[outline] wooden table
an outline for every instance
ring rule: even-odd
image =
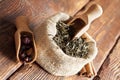
[[[94,79],[95,80],[100,80],[98,79],[105,80],[120,80],[120,54],[119,56],[120,50],[120,9],[119,11],[120,5],[119,6],[120,0],[96,0],[103,8],[104,12],[102,16],[98,19],[93,22],[88,32],[97,42],[97,47],[98,45],[99,52],[97,56],[94,61],[95,69],[97,70],[98,74]],[[7,20],[11,21],[16,17],[4,16],[5,14],[1,12],[1,8],[2,9],[0,6],[0,21],[1,19],[0,24],[0,80],[4,80],[8,79],[13,80],[53,80],[87,80],[87,78],[83,78],[77,75],[75,75],[68,77],[60,77],[54,76],[50,74],[40,67],[36,62],[34,63],[33,64],[31,68],[29,68],[20,63],[16,62],[15,46],[14,41],[14,33],[16,30],[15,25],[6,21]],[[31,25],[30,23],[31,28],[32,28],[37,25],[40,24],[40,20],[36,17],[42,17],[40,16],[35,16],[38,15],[33,13],[35,12],[28,14],[29,18],[33,18],[29,21],[31,21]],[[78,9],[80,9],[89,1],[87,0],[86,2],[78,3],[81,4]],[[74,15],[72,13],[78,10],[77,8],[71,11],[67,11],[70,15]],[[33,4],[32,0],[31,1],[31,3],[28,3],[26,0],[25,4],[29,4]],[[10,14],[13,15],[18,15],[17,10],[14,14]],[[36,7],[37,9],[41,11],[40,7]],[[24,12],[20,11],[20,13],[25,14]],[[9,6],[8,8],[11,9],[13,8]],[[64,10],[66,11],[68,9],[64,9],[63,12]],[[19,1],[23,1],[25,0],[21,0]],[[39,3],[37,4],[41,4],[43,3]],[[6,9],[4,11],[8,9],[6,7]],[[7,13],[11,13],[10,11]],[[53,7],[52,5],[49,6]],[[53,14],[56,13],[55,11]],[[44,17],[44,14],[40,14],[43,15]],[[12,0],[10,1],[15,1],[13,0]],[[35,0],[36,2],[38,1],[36,0]],[[13,4],[11,3],[10,3],[8,4]],[[5,19],[7,19],[6,20],[2,20]],[[11,0],[7,0],[9,1]]]

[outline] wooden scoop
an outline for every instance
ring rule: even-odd
[[[21,62],[26,64],[30,64],[34,62],[35,61],[37,56],[35,42],[33,34],[31,30],[29,29],[28,22],[27,18],[24,16],[20,16],[16,18],[16,23],[15,21],[17,29],[17,30],[15,34],[15,38],[16,52],[17,56],[16,54],[17,58],[17,60]]]
[[[85,11],[82,11],[82,13],[85,13],[81,15],[81,13],[76,14],[75,17],[72,18],[69,23],[66,24],[71,25],[71,27],[73,31],[71,32],[75,32],[72,37],[72,40],[76,38],[78,38],[84,34],[89,28],[92,22],[97,18],[101,16],[103,11],[102,10],[101,6],[98,5],[93,2],[92,3],[88,5],[85,7]],[[87,64],[82,68],[81,72],[80,70],[80,75],[82,75],[83,77],[83,75],[87,77],[91,77],[96,75],[95,69],[93,63],[92,62]]]
[[[82,15],[78,13],[79,14],[75,15],[73,19],[72,18],[68,24],[69,26],[70,24],[73,31],[71,32],[75,32],[72,37],[72,39],[76,38],[77,37],[78,38],[79,37],[86,32],[89,28],[92,22],[97,18],[101,16],[103,11],[102,10],[101,6],[100,6],[97,4],[93,3],[85,7],[90,7],[88,8],[87,9],[86,13],[82,14]]]

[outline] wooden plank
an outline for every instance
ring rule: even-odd
[[[3,79],[1,80],[5,79],[11,75],[15,70],[21,66],[21,63],[17,63],[15,57],[15,48],[13,42],[14,44],[14,40],[12,39],[14,39],[13,35],[14,35],[15,29],[8,24],[8,25],[4,27],[2,26],[4,25],[0,26],[0,34],[1,32],[0,37],[0,54],[1,60],[0,58],[1,63],[0,68],[0,79]],[[19,1],[17,2],[18,1],[14,2],[17,4],[13,4],[12,0],[10,0],[12,1],[8,0],[9,6],[5,5],[4,6],[6,6],[6,10],[5,10],[6,12],[9,11],[9,13],[5,13],[3,9],[3,13],[2,11],[3,7],[2,9],[3,6],[2,5],[0,9],[1,9],[0,13],[2,14],[1,17],[5,17],[4,16],[8,19],[8,18],[10,19],[14,19],[16,15],[17,16],[21,14],[19,13],[23,14],[20,12],[23,12],[19,9],[24,9],[20,7],[24,7],[22,2],[24,1],[17,0]],[[86,4],[87,0],[86,3],[84,0],[82,3],[82,1],[79,3],[77,3],[82,5],[77,5],[76,7],[80,6],[80,8],[73,8],[72,6],[73,10],[72,9],[68,11],[66,11],[72,15],[72,13],[75,14],[72,12],[76,12],[78,9],[82,8],[82,6]],[[31,1],[29,4],[33,4],[35,3]],[[28,11],[29,14],[27,14],[31,16],[30,13],[32,12]],[[68,5],[69,5],[69,8],[71,3],[70,1]],[[35,23],[34,20],[35,22],[34,18],[32,23]],[[30,5],[25,6],[28,8],[29,6]],[[39,9],[35,9],[37,10],[41,10],[41,8]],[[36,20],[36,22],[40,23],[39,22],[39,21]],[[1,5],[4,4],[3,1]],[[33,16],[33,13],[32,16],[33,17],[35,18],[35,16]],[[13,5],[11,8],[10,5]],[[22,13],[25,14],[26,14],[26,12]],[[39,14],[35,13],[37,14],[36,16],[38,17],[37,15]],[[41,14],[41,13],[39,15],[43,16]],[[45,14],[48,16],[50,15]],[[29,3],[27,2],[26,2],[27,4]],[[67,10],[65,9],[64,9],[65,11]],[[42,20],[40,19],[39,19],[40,21]],[[7,23],[3,24],[6,25],[6,24]],[[68,7],[66,8],[69,9]],[[13,17],[10,16],[15,16]],[[14,5],[14,9],[13,8]],[[38,6],[37,8],[39,8]],[[39,18],[41,18],[40,16]],[[14,31],[12,31],[13,29]],[[36,1],[35,2],[36,4]],[[61,3],[62,5],[62,2]],[[14,14],[13,12],[14,11]]]
[[[39,65],[33,64],[32,67],[26,66],[24,66],[17,71],[13,76],[8,79],[10,80],[61,80],[64,78],[62,77],[57,77],[50,74],[41,68]]]
[[[109,3],[109,6],[105,6],[108,8],[105,8],[103,15],[96,21],[96,23],[94,22],[91,27],[92,28],[94,29],[88,31],[88,33],[90,33],[97,42],[97,47],[98,45],[99,52],[95,60],[94,59],[94,64],[97,71],[99,70],[99,69],[106,57],[109,53],[109,52],[115,43],[117,39],[120,34],[120,28],[119,26],[120,22],[119,17],[120,19],[120,11],[118,10],[120,6],[118,3],[120,2],[119,0],[113,0],[115,1],[109,0],[110,3]],[[108,4],[104,4],[102,5],[101,3],[105,2],[103,1],[105,0],[101,0],[100,2],[101,6],[108,5]],[[92,34],[89,32],[93,31]],[[114,6],[119,5],[116,7]],[[95,26],[98,25],[100,26]],[[93,28],[94,27],[96,28]]]
[[[22,0],[7,0],[0,2],[0,19],[3,18],[6,20],[13,22],[17,16],[22,15],[27,15],[30,20],[30,26],[33,27],[39,26],[45,19],[54,14],[60,11],[62,11],[66,12],[71,15],[75,14],[78,10],[82,8],[89,0],[74,0],[74,4],[72,1],[73,0],[69,0],[65,2],[64,0],[59,1],[55,0],[50,0],[52,1],[46,0],[28,0],[30,1]],[[16,29],[15,30],[15,26],[5,23],[4,23],[0,25],[0,63],[1,61],[0,68],[0,80],[2,80],[6,79],[16,71],[22,64],[17,62],[16,61],[15,57],[16,57],[15,53],[14,38],[14,33]],[[47,72],[44,72],[43,70],[43,72],[47,78]],[[53,77],[50,79],[54,79],[56,80],[57,77]],[[34,63],[35,67],[32,68],[36,68],[36,66]],[[33,73],[31,72],[31,74],[35,74]],[[21,75],[24,76],[24,75],[25,74]],[[38,76],[37,74],[36,77]],[[72,3],[72,7],[71,5]],[[40,69],[42,69],[41,67]],[[43,5],[44,4],[46,5]]]
[[[116,40],[120,33],[119,22],[120,14],[118,10],[119,8],[120,7],[115,5],[119,5],[119,0],[109,0],[105,1],[105,2],[104,4],[104,0],[101,0],[97,3],[100,3],[103,7],[104,5],[103,10],[104,8],[104,13],[101,18],[100,18],[94,22],[88,32],[97,42],[99,50],[99,52],[95,60],[94,59],[94,64],[97,71],[98,71],[103,62],[111,49],[113,46]],[[35,69],[36,71],[34,72],[35,71],[29,72],[31,71],[25,72],[23,73],[25,74],[21,74],[23,70],[24,71],[25,70],[23,66],[19,71],[18,71],[11,77],[10,78],[11,80],[14,79],[18,79],[20,77],[24,77],[21,79],[29,79],[28,75],[29,76],[34,80],[33,76],[31,76],[29,75],[33,75],[36,76],[36,77],[38,80],[37,76],[39,76],[39,75],[44,74],[48,74],[47,73],[43,71],[43,73],[42,73],[39,72],[42,72],[37,70],[41,69],[42,68],[38,68],[38,66],[34,64],[33,70]],[[81,80],[81,77],[80,77],[76,75],[73,76],[65,78],[67,77],[64,78],[64,79],[69,80]],[[39,73],[41,74],[37,75],[39,74],[37,74],[35,75],[33,74],[37,73]],[[59,76],[58,80],[61,79]],[[25,75],[27,75],[27,76],[26,78]],[[43,79],[45,77],[44,75]],[[50,79],[52,79],[51,77]],[[109,6],[106,6],[107,5]],[[47,79],[47,76],[46,77]],[[41,78],[42,80],[42,77]]]
[[[15,26],[12,25],[6,22],[2,23],[0,25],[0,80],[5,80],[18,69],[21,65],[21,63],[16,62],[16,57],[15,54],[16,56],[15,52],[15,48],[13,42],[14,44],[14,36],[13,35],[15,31]]]
[[[107,58],[102,66],[102,67],[98,76],[99,76],[101,80],[120,80],[120,39],[119,37],[119,42],[118,40],[116,47],[115,45],[115,49],[114,47],[113,50]]]
[[[61,12],[65,12],[72,16],[73,15],[79,10],[87,3],[88,3],[89,0],[3,0],[0,4],[0,15],[1,13],[0,17],[1,19],[1,17],[7,19],[5,20],[11,21],[13,22],[17,16],[21,15],[25,15],[29,18],[30,26],[31,28],[39,26],[44,21],[49,17],[55,14],[56,13]]]
[[[94,65],[97,72],[98,71],[106,58],[112,48],[115,43],[117,39],[120,34],[120,26],[119,28],[120,22],[120,11],[118,10],[120,6],[119,5],[120,0],[119,2],[119,0],[109,0],[103,1],[105,0],[99,0],[98,3],[99,4],[103,7],[104,12],[102,16],[98,19],[93,22],[90,28],[87,32],[96,40],[98,48],[98,54],[95,59],[94,61]],[[68,76],[66,80],[81,80],[81,77],[76,75],[70,77],[69,78]],[[87,80],[85,77],[83,80]],[[118,6],[115,7],[115,5],[118,5]]]

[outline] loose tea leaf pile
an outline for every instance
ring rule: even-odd
[[[72,35],[74,34],[70,26],[72,25],[68,25],[63,22],[59,21],[56,26],[57,30],[57,33],[53,39],[57,44],[63,51],[65,54],[69,55],[74,57],[87,58],[87,55],[89,51],[89,46],[87,42],[85,42],[85,38],[79,37],[81,38],[77,38],[73,40],[72,39]]]

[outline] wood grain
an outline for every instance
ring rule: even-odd
[[[94,64],[97,71],[98,71],[100,67],[104,61],[106,57],[109,53],[115,43],[117,39],[120,34],[120,28],[119,26],[120,22],[119,17],[120,19],[120,11],[118,10],[120,6],[118,3],[120,2],[119,0],[113,0],[115,1],[109,0],[104,2],[104,0],[100,0],[99,5],[100,3],[102,7],[103,6],[104,13],[103,14],[99,19],[94,22],[88,32],[89,34],[93,36],[93,38],[97,41],[97,45],[99,50],[99,52],[95,60],[94,59]],[[107,5],[109,6],[106,6]],[[119,6],[116,6],[117,5]]]
[[[14,44],[14,36],[13,36],[16,29],[15,30],[15,26],[7,22],[2,22],[4,21],[0,22],[0,80],[5,80],[18,69],[21,65],[21,63],[16,62],[16,57],[15,50],[14,47],[15,49]]]
[[[87,32],[96,40],[98,48],[98,54],[96,58],[95,58],[93,62],[94,62],[94,64],[96,71],[99,71],[100,68],[107,56],[115,43],[120,34],[120,25],[119,27],[120,23],[120,10],[119,12],[120,4],[119,6],[120,1],[118,0],[105,0],[107,1],[101,0],[97,0],[98,4],[99,4],[103,7],[103,11],[104,11],[102,16],[98,19],[93,22],[90,28]],[[68,77],[66,78],[73,80],[81,80],[80,76],[73,75],[75,76]],[[115,8],[115,5],[119,5],[117,6]],[[85,80],[87,80],[86,78]]]
[[[0,80],[5,80],[13,74],[22,64],[17,62],[16,61],[15,47],[14,40],[14,34],[16,30],[15,26],[12,24],[5,21],[14,22],[15,18],[20,15],[25,15],[29,18],[30,26],[31,28],[39,26],[44,20],[54,14],[61,11],[65,12],[71,15],[71,16],[73,15],[86,4],[89,0],[74,0],[74,3],[73,0],[65,0],[67,1],[62,0],[58,1],[59,0],[2,0],[0,3],[0,62],[1,62],[0,67]],[[49,74],[49,76],[48,75],[48,73],[46,72],[41,68],[34,64],[33,70],[34,68],[36,71],[35,73],[37,73],[37,70],[39,71],[39,75],[36,75],[36,77],[41,75],[41,77],[43,80],[42,76],[47,77],[47,75],[51,80],[55,79],[53,80],[59,79],[59,77],[55,77]],[[31,75],[35,75],[34,74],[34,72],[31,72]],[[20,68],[20,70],[24,70],[24,68]],[[22,76],[26,75],[23,72]],[[28,73],[29,73],[29,71],[25,73],[28,74],[30,76]],[[2,19],[6,20],[6,21],[1,20]],[[34,79],[35,79],[35,77],[31,77]],[[72,7],[71,5],[72,3]],[[40,68],[40,72],[39,70]],[[18,72],[17,74],[19,74]],[[18,77],[17,75],[16,77]]]
[[[117,44],[113,50],[107,58],[104,63],[102,67],[98,76],[99,76],[101,80],[120,80],[120,37],[119,40],[117,43]]]
[[[117,9],[120,7],[116,7],[116,10],[115,10],[113,10],[117,12],[115,14],[111,9],[111,8],[113,9],[116,4],[117,6],[119,1],[117,0],[112,1],[112,3],[110,3],[110,0],[108,0],[104,2],[104,0],[100,0],[98,3],[102,5],[104,10],[104,12],[102,16],[100,17],[102,18],[100,18],[95,21],[94,22],[88,32],[97,42],[98,47],[99,51],[99,52],[95,60],[94,59],[94,64],[97,71],[98,71],[104,61],[106,57],[109,53],[109,52],[113,46],[116,40],[120,33],[119,24],[119,10],[118,12]],[[76,75],[72,76],[63,78],[66,80],[81,80],[82,78],[80,76]],[[83,80],[88,80],[85,78],[83,78]],[[110,6],[105,6],[108,5]],[[112,16],[112,20],[111,18]],[[110,13],[112,14],[109,14]]]
[[[13,76],[8,79],[10,80],[63,80],[63,77],[57,77],[50,74],[41,68],[39,65],[33,64],[32,67],[26,66],[24,66],[17,71]]]
[[[103,15],[92,24],[90,30],[89,28],[88,33],[97,41],[97,45],[99,50],[99,52],[95,60],[94,59],[94,64],[97,71],[99,70],[102,64],[109,53],[110,49],[111,50],[117,39],[120,34],[120,26],[119,28],[120,20],[119,21],[120,17],[119,5],[120,1],[118,0],[98,0],[98,2],[101,6],[102,5],[104,11]],[[53,80],[58,80],[62,79],[69,80],[81,80],[82,78],[80,76],[76,75],[68,77],[56,77],[49,74],[45,71],[39,66],[37,64],[33,64],[33,67],[27,70],[26,72],[26,67],[24,66],[22,67],[11,76],[10,79],[12,80],[21,78],[23,80],[30,79],[30,78],[34,80],[37,78],[37,79],[46,80],[50,79]],[[17,12],[11,14],[13,16],[6,15],[4,18],[8,19],[6,20],[14,19],[16,15],[17,16],[23,13],[23,14],[28,13],[27,15],[31,20],[30,19],[32,28],[33,27],[39,26],[42,21],[40,22],[41,19],[45,19],[43,20],[47,19],[45,18],[55,13],[53,9],[51,10],[53,11],[52,14],[48,14],[52,11],[50,11],[44,7],[43,6],[41,10],[41,6],[33,8],[28,8],[30,2],[31,5],[36,3],[40,5],[42,4],[36,2],[38,1],[36,0],[35,1],[34,3],[33,0],[30,0],[32,1],[25,3],[20,2],[20,3],[23,3],[19,5],[27,4],[27,8],[25,9],[28,9],[27,12],[18,11],[16,11],[20,9],[20,7],[16,7],[18,8],[14,10]],[[14,69],[15,63],[14,61],[11,65],[14,65],[12,69]],[[42,12],[41,13],[35,14],[36,12]],[[0,72],[1,73],[5,72],[1,69],[5,69],[4,68],[0,69],[4,72]],[[55,6],[51,3],[50,2],[51,6]],[[75,12],[73,12],[71,10],[70,14]],[[4,57],[0,55],[1,58],[5,58]],[[88,80],[85,78],[83,78],[83,80]],[[5,79],[4,77],[5,75],[1,78],[4,79]],[[7,46],[3,46],[4,49]],[[41,11],[44,11],[45,8],[45,13]],[[9,68],[7,65],[6,69]],[[10,73],[11,70],[8,69]],[[36,17],[40,17],[39,19]],[[8,37],[7,35],[6,39]],[[2,47],[1,50],[3,50]],[[23,1],[25,0],[20,0]],[[10,4],[12,4],[11,2]],[[12,12],[11,10],[10,14],[11,12]],[[35,12],[33,11],[37,11]],[[1,12],[0,14],[2,14]],[[2,30],[1,28],[0,30]],[[12,42],[11,44],[13,44]],[[3,62],[5,62],[4,60]],[[17,69],[16,67],[15,69]],[[14,0],[11,0],[12,1]],[[61,8],[62,10],[62,7]],[[8,10],[9,12],[9,9]],[[1,44],[2,46],[2,43]],[[9,47],[10,49],[10,46]],[[1,53],[2,55],[2,52]],[[33,75],[35,76],[32,76]]]
[[[119,21],[120,17],[120,13],[119,8],[120,7],[119,3],[120,1],[118,0],[109,0],[103,1],[105,0],[99,0],[98,3],[99,4],[103,7],[103,11],[104,11],[102,16],[98,19],[93,22],[90,28],[87,32],[96,40],[98,49],[98,54],[96,58],[95,58],[93,62],[94,62],[94,64],[96,71],[99,71],[100,68],[107,56],[115,43],[117,39],[120,34],[120,19]],[[69,78],[68,76],[66,80],[70,80],[68,79],[75,80],[81,80],[80,76],[75,75],[70,77]],[[83,80],[88,80],[84,78]],[[117,5],[119,6],[116,6]]]
[[[15,18],[20,15],[24,15],[28,17],[29,19],[31,29],[32,28],[36,27],[37,26],[38,26],[49,17],[52,15],[54,15],[56,13],[61,12],[59,11],[67,13],[72,16],[73,15],[85,5],[89,0],[3,0],[0,4],[0,18],[3,18],[9,21],[14,22]]]

